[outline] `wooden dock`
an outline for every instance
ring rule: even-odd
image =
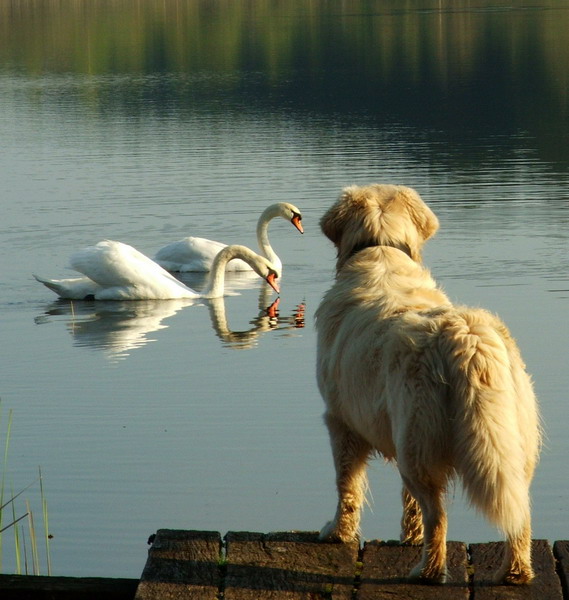
[[[569,542],[556,542],[552,548],[546,540],[533,541],[533,561],[537,577],[531,585],[519,587],[491,585],[491,576],[500,564],[504,544],[499,542],[466,546],[463,542],[448,542],[449,565],[451,580],[443,586],[411,583],[404,578],[419,559],[421,548],[377,541],[366,542],[361,550],[357,544],[334,544],[318,542],[316,532],[253,533],[247,532],[229,532],[224,539],[216,532],[159,530],[154,540],[135,596],[136,600],[192,599],[199,600],[330,600],[373,600],[387,598],[391,600],[493,600],[504,599],[569,600],[567,588],[569,572]]]
[[[223,539],[218,532],[161,529],[154,535],[140,580],[89,578],[35,577],[0,575],[0,595],[1,599],[36,600],[84,599],[141,600],[477,600],[569,600],[569,541],[557,541],[552,545],[546,540],[533,540],[533,562],[537,577],[529,586],[496,586],[491,584],[491,576],[500,564],[504,545],[500,542],[467,545],[462,542],[448,542],[450,581],[444,585],[428,585],[408,582],[404,577],[419,559],[421,548],[390,542],[368,541],[361,548],[356,544],[319,543],[316,532],[291,532],[273,533],[229,532]]]

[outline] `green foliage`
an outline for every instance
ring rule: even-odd
[[[4,454],[2,470],[0,481],[0,573],[2,569],[3,552],[8,538],[7,532],[13,533],[13,542],[15,573],[40,575],[41,573],[36,529],[34,519],[34,515],[28,499],[25,500],[25,511],[22,515],[16,507],[16,501],[27,491],[39,484],[40,499],[42,510],[44,530],[46,573],[51,576],[51,562],[49,540],[47,501],[44,492],[42,471],[40,467],[38,478],[15,494],[12,484],[10,487],[10,493],[7,495],[8,460],[13,412],[10,408],[8,415],[8,419],[4,436]],[[28,548],[25,540],[29,539],[29,549],[31,561],[28,561]],[[9,515],[9,522],[5,524],[5,515]],[[22,523],[27,517],[27,529]],[[0,426],[2,414],[0,402]]]

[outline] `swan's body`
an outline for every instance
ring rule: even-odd
[[[159,249],[154,258],[157,263],[165,269],[171,272],[202,272],[211,270],[214,258],[226,245],[217,241],[196,237],[188,237],[181,240],[173,242]],[[263,211],[257,222],[257,239],[261,254],[269,260],[280,278],[282,271],[282,263],[270,244],[268,237],[268,224],[273,218],[281,217],[289,221],[302,233],[301,214],[297,207],[289,203],[282,202],[271,205]],[[226,269],[233,271],[251,270],[250,265],[241,260],[233,260]]]
[[[227,246],[216,256],[204,290],[200,292],[191,289],[161,267],[155,262],[129,245],[115,241],[106,240],[82,250],[73,255],[70,260],[70,266],[85,276],[77,278],[57,280],[34,277],[64,299],[120,300],[157,300],[188,298],[212,298],[224,296],[225,268],[228,262],[238,258],[245,261],[278,292],[278,287],[274,281],[277,276],[276,271],[269,261],[244,246]]]

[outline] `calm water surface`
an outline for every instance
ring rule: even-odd
[[[375,181],[402,183],[416,188],[441,219],[441,232],[426,246],[425,263],[454,300],[498,311],[517,337],[540,398],[547,439],[533,489],[535,538],[569,538],[566,413],[569,267],[568,55],[564,44],[569,17],[565,3],[542,1],[496,8],[492,3],[390,3],[348,2],[332,9],[329,3],[291,3],[279,9],[260,3],[211,2],[209,12],[201,2],[114,2],[105,7],[72,1],[63,13],[60,3],[23,1],[18,11],[0,8],[0,171],[2,179],[0,237],[1,408],[0,443],[4,440],[9,408],[13,416],[6,477],[16,491],[34,480],[41,465],[48,504],[53,572],[66,575],[139,577],[146,558],[146,538],[158,528],[240,530],[319,529],[335,510],[334,473],[314,375],[314,311],[333,277],[334,250],[319,232],[318,219],[345,185]],[[269,203],[288,200],[302,208],[306,233],[302,237],[283,220],[271,222],[270,237],[285,266],[277,318],[264,311],[275,299],[258,278],[230,278],[231,295],[218,302],[65,303],[35,281],[31,275],[66,276],[70,253],[105,238],[119,239],[150,255],[165,243],[191,234],[253,246],[256,218]],[[370,470],[373,501],[362,522],[365,538],[398,538],[399,484],[396,471],[377,462]],[[499,534],[466,507],[459,488],[450,491],[450,538],[475,542],[499,539]],[[15,570],[12,535],[3,534],[2,572]],[[41,526],[38,486],[25,493]],[[200,278],[184,276],[189,285],[201,286]]]

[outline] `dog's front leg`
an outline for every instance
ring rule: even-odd
[[[320,533],[320,540],[349,542],[358,539],[361,510],[367,487],[367,479],[366,474],[367,460],[371,452],[371,446],[358,435],[353,432],[340,420],[329,414],[325,414],[325,419],[329,432],[336,473],[336,481],[338,493],[338,506],[334,520],[326,524]]]

